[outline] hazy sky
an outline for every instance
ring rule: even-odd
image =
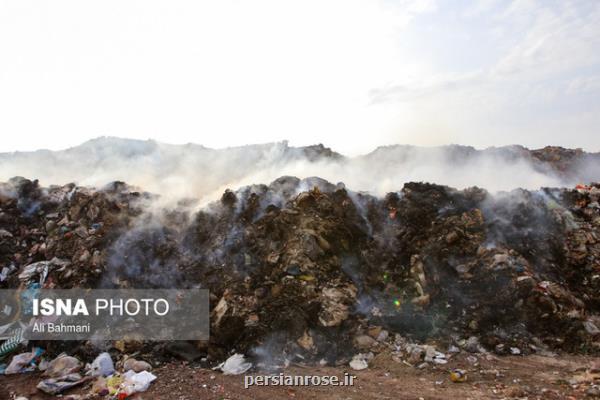
[[[0,151],[66,148],[101,135],[158,140],[171,143],[197,142],[214,148],[287,139],[294,145],[323,143],[347,154],[365,153],[382,144],[403,143],[426,145],[456,143],[480,147],[518,143],[535,148],[550,144],[600,151],[600,1],[502,0],[456,1],[333,0],[103,1],[54,1],[0,0]]]

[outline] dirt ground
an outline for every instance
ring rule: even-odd
[[[346,371],[356,375],[354,387],[298,387],[280,386],[244,388],[244,376],[225,376],[219,372],[192,366],[185,363],[175,362],[163,365],[153,371],[158,378],[147,392],[131,397],[139,399],[171,399],[175,400],[194,399],[323,399],[334,400],[367,399],[545,399],[574,399],[589,398],[586,392],[599,375],[589,372],[590,368],[600,362],[600,358],[564,355],[556,357],[528,356],[510,356],[499,358],[488,355],[478,355],[476,362],[466,354],[457,355],[446,365],[418,369],[392,360],[390,354],[380,354],[366,371],[354,371],[341,367],[312,367],[292,366],[283,372],[288,375],[336,375],[342,378]],[[53,398],[35,390],[40,378],[39,373],[0,377],[0,399],[12,399],[23,395],[30,400],[39,400]],[[463,383],[450,382],[448,371],[453,368],[461,368],[467,371],[468,380]],[[69,399],[70,395],[85,395],[90,392],[91,383],[65,393],[62,399]]]

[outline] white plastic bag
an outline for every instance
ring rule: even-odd
[[[140,372],[136,374],[133,370],[129,370],[123,374],[124,381],[121,385],[122,391],[128,395],[132,395],[132,394],[145,391],[149,388],[151,383],[156,379],[156,376],[149,372],[145,371]]]
[[[236,353],[230,357],[223,363],[219,364],[215,369],[219,369],[226,375],[238,375],[243,373],[250,369],[252,365],[250,362],[246,362],[244,356],[241,354]]]
[[[105,352],[98,355],[94,361],[86,366],[88,370],[86,375],[97,376],[101,376],[106,377],[114,374],[115,370],[113,362],[109,354]]]

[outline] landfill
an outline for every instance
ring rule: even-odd
[[[102,344],[102,349],[92,342],[56,342],[28,343],[21,338],[11,311],[0,313],[1,352],[4,375],[43,370],[37,389],[53,395],[78,387],[122,399],[147,390],[162,378],[152,367],[168,360],[184,359],[232,376],[262,369],[271,370],[294,365],[344,366],[356,371],[367,370],[380,354],[389,354],[396,363],[416,368],[447,368],[452,383],[468,384],[467,372],[446,366],[460,353],[477,364],[481,353],[501,357],[563,353],[596,356],[600,353],[600,183],[584,182],[571,188],[547,188],[492,193],[477,187],[460,190],[432,183],[409,182],[384,196],[375,196],[315,177],[302,179],[285,175],[269,183],[226,189],[218,199],[203,208],[184,200],[169,208],[153,206],[159,196],[118,181],[96,189],[73,184],[43,187],[38,181],[17,177],[0,184],[0,288],[209,288],[211,333],[209,342],[148,342],[128,340]],[[597,379],[590,379],[585,389],[593,393]],[[551,159],[553,151],[538,155],[541,160]]]

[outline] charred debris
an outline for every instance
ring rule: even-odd
[[[14,178],[0,186],[0,288],[16,288],[36,284],[49,288],[200,287],[211,289],[211,338],[209,343],[162,343],[149,346],[155,354],[194,354],[216,363],[234,352],[246,353],[265,363],[304,362],[346,363],[358,352],[370,352],[407,342],[434,343],[439,347],[506,354],[514,352],[562,351],[597,354],[600,349],[600,184],[582,185],[569,189],[518,190],[494,195],[475,187],[461,191],[429,183],[407,183],[397,192],[378,198],[315,178],[280,177],[269,185],[257,185],[223,193],[221,199],[198,211],[185,202],[166,210],[153,207],[154,197],[118,181],[98,190],[73,185],[42,187],[26,178]],[[123,351],[148,344],[113,343]],[[86,344],[78,343],[70,352],[85,352]],[[57,351],[72,344],[56,344]]]

